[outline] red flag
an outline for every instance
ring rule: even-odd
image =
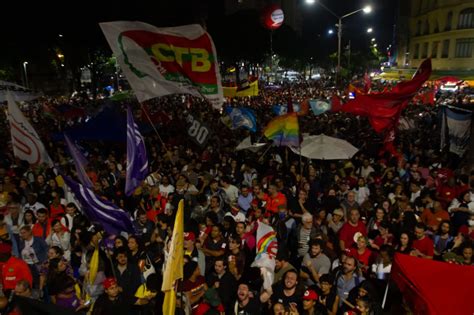
[[[390,91],[386,92],[366,94],[357,94],[355,99],[348,101],[345,105],[341,107],[341,111],[363,116],[367,116],[371,125],[377,133],[394,128],[398,122],[400,114],[431,74],[431,59],[426,59],[421,65],[411,80],[399,83]]]
[[[472,301],[472,292],[474,292],[474,267],[447,263],[424,259],[402,254],[396,254],[391,271],[391,277],[398,287],[414,314],[444,315],[445,314],[474,314],[474,304]]]

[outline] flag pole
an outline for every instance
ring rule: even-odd
[[[390,276],[388,280],[387,279],[387,284],[385,290],[384,297],[382,303],[382,311],[385,307],[385,306],[388,294],[390,280]]]
[[[151,125],[153,129],[157,135],[159,139],[159,140],[167,152],[168,152],[166,145],[159,134],[158,131],[154,125],[147,111],[144,107],[143,103],[141,102],[139,102],[141,106],[142,111],[144,112]]]

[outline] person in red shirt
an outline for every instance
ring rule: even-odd
[[[422,258],[428,259],[432,259],[434,254],[434,243],[430,238],[425,235],[426,227],[423,223],[418,223],[415,227],[415,233],[416,239],[413,243],[413,248],[412,255]]]
[[[441,202],[437,201],[433,201],[433,209],[427,208],[425,208],[421,215],[421,221],[432,230],[436,232],[439,228],[440,225],[443,220],[450,220],[450,216],[448,212],[442,208]]]
[[[362,268],[365,273],[368,269],[368,266],[372,263],[371,258],[372,260],[372,252],[371,250],[367,248],[368,243],[368,239],[365,236],[361,235],[357,238],[357,248],[351,248],[350,251],[350,255],[358,260],[363,266]]]
[[[0,244],[0,261],[1,279],[3,287],[4,292],[14,290],[17,284],[21,280],[27,280],[31,288],[32,284],[32,275],[28,266],[23,260],[15,257],[11,255],[12,247],[12,243],[3,240]]]
[[[447,207],[457,195],[458,190],[457,189],[454,177],[450,177],[446,183],[439,187],[438,186],[437,194],[438,200],[441,201],[444,208],[448,208]]]
[[[48,218],[47,210],[45,209],[39,209],[37,212],[37,222],[33,225],[32,230],[33,236],[41,238],[44,240],[48,237],[51,231],[51,223],[52,219]]]
[[[52,195],[54,199],[50,205],[49,209],[50,213],[50,218],[54,219],[60,217],[60,216],[64,216],[65,212],[64,206],[60,203],[60,196],[55,192],[53,192]]]
[[[349,219],[341,228],[339,232],[339,238],[340,248],[343,252],[346,249],[350,249],[355,243],[354,239],[354,235],[359,231],[363,236],[367,236],[367,232],[365,224],[360,220],[360,214],[359,210],[354,208],[350,210],[349,215]]]
[[[269,215],[276,214],[278,211],[278,207],[281,206],[286,206],[287,204],[287,199],[285,195],[280,192],[279,193],[275,184],[270,184],[269,187],[269,196],[268,201],[266,205],[266,209],[269,214]]]

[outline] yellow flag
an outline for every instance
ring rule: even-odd
[[[169,314],[173,315],[175,313],[176,301],[176,294],[174,291],[174,284],[177,279],[183,279],[183,270],[184,250],[183,246],[184,242],[184,202],[182,199],[179,203],[178,210],[176,215],[168,257],[163,275],[162,290],[165,294],[165,297],[163,305],[163,314]]]

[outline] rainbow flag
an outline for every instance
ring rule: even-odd
[[[264,130],[264,134],[268,139],[273,140],[275,145],[280,146],[290,146],[299,147],[299,125],[298,120],[297,113],[294,112],[279,116],[270,121]]]

